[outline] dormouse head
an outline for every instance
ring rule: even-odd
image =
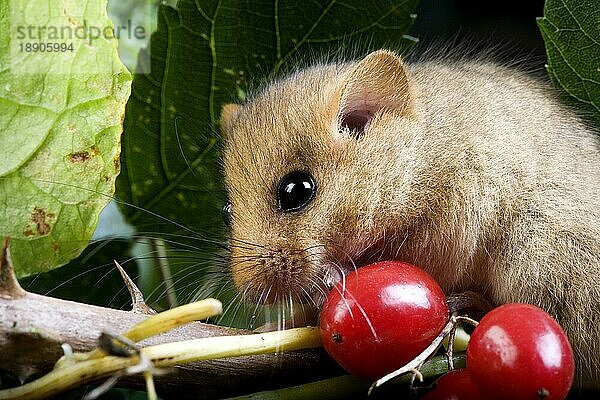
[[[320,65],[300,71],[270,85],[246,104],[224,106],[221,117],[221,127],[226,139],[223,158],[229,202],[224,211],[230,224],[231,270],[235,284],[247,300],[261,303],[296,299],[307,302],[318,301],[326,288],[348,271],[363,263],[377,260],[389,251],[384,244],[402,229],[402,218],[408,219],[415,160],[411,147],[415,146],[414,94],[407,70],[399,57],[388,51],[376,51],[358,62]],[[392,224],[398,209],[409,210]]]

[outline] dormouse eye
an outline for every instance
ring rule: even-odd
[[[232,206],[231,202],[227,202],[224,206],[222,210],[222,215],[225,225],[230,226],[231,224]]]
[[[278,204],[281,211],[286,212],[298,211],[303,209],[314,199],[316,192],[316,185],[314,179],[309,173],[301,171],[296,171],[288,174],[280,180],[277,192],[278,200]]]

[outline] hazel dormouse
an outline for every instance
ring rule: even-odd
[[[378,260],[400,260],[420,266],[435,278],[447,294],[470,290],[480,293],[494,305],[516,302],[534,303],[555,317],[570,338],[577,364],[575,384],[580,387],[600,388],[600,155],[598,135],[558,99],[548,84],[524,73],[489,62],[445,59],[406,63],[391,51],[379,50],[358,61],[327,63],[301,69],[268,85],[243,105],[225,105],[221,115],[221,129],[226,139],[223,156],[225,181],[229,197],[231,272],[235,284],[245,300],[259,303],[272,302],[321,304],[328,289],[348,271]]]

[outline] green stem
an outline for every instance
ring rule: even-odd
[[[328,400],[345,399],[349,397],[362,395],[366,396],[371,383],[349,375],[345,375],[337,377],[301,385],[270,391],[265,391],[227,399],[228,400],[296,400],[313,399]],[[420,371],[426,379],[434,379],[448,372],[448,365],[446,355],[434,357],[425,363],[420,369]],[[411,374],[406,374],[389,383],[389,387],[393,387],[396,393],[398,393],[398,387],[406,387],[410,384],[411,378]],[[465,368],[466,364],[466,358],[464,353],[459,353],[454,355],[453,359],[455,368]]]

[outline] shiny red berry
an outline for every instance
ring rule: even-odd
[[[566,335],[556,321],[544,311],[537,307],[527,304],[508,304],[499,307],[486,314],[473,332],[467,350],[467,368],[472,379],[483,395],[490,399],[537,400],[560,400],[566,397],[573,381],[574,371],[574,359],[572,350]]]
[[[459,369],[448,372],[441,377],[434,383],[434,387],[421,398],[423,400],[485,400],[478,388],[472,381],[468,372],[466,369]]]
[[[435,280],[428,273],[417,267],[403,262],[379,262],[361,268],[348,274],[343,281],[338,283],[329,294],[322,309],[320,325],[323,343],[326,350],[336,361],[350,373],[367,379],[374,380],[403,366],[424,350],[440,332],[448,321],[449,313],[444,293]]]

